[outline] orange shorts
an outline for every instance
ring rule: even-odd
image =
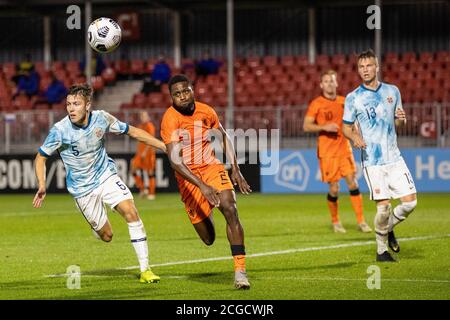
[[[356,165],[354,159],[352,155],[344,157],[321,158],[319,159],[322,178],[322,181],[327,183],[340,181],[339,180],[344,177],[356,173]]]
[[[134,156],[131,161],[132,162],[131,166],[138,169],[142,169],[148,171],[153,171],[155,168],[156,157],[152,155],[143,158],[139,156]]]
[[[193,225],[200,222],[209,216],[214,206],[210,204],[208,200],[204,197],[199,188],[177,174],[176,176],[181,197],[181,200],[184,202],[186,211]],[[233,186],[227,172],[222,164],[212,164],[200,169],[196,169],[192,170],[195,175],[201,178],[202,181],[218,190],[219,192],[225,190],[234,190]]]

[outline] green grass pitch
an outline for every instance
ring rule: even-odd
[[[408,299],[450,299],[450,194],[419,194],[417,209],[407,220],[396,228],[396,236],[400,238],[401,252],[396,256],[399,262],[389,264],[375,263],[374,234],[364,234],[356,230],[356,221],[346,194],[340,196],[340,216],[348,234],[332,234],[324,195],[275,195],[253,194],[249,196],[238,195],[239,215],[245,230],[247,257],[247,269],[252,288],[246,292],[233,289],[233,264],[225,231],[224,219],[219,211],[214,211],[217,239],[209,248],[201,242],[187,218],[178,194],[160,194],[154,202],[136,198],[137,207],[147,229],[152,270],[162,277],[159,284],[142,284],[138,282],[136,269],[137,261],[130,242],[126,224],[117,213],[108,212],[115,236],[111,243],[104,243],[94,238],[86,222],[75,206],[73,199],[68,195],[53,195],[49,194],[42,209],[33,209],[31,204],[33,195],[0,195],[0,299],[156,299],[160,300],[203,299]],[[67,289],[65,273],[69,265],[79,265],[81,272],[80,289]],[[371,265],[380,266],[381,289],[367,289],[368,269]],[[373,228],[375,205],[364,195],[366,219]]]

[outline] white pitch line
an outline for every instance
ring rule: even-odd
[[[312,278],[304,277],[284,277],[264,277],[264,280],[277,279],[287,280],[306,281],[362,281],[367,282],[367,278],[346,278],[316,277]],[[438,279],[401,279],[389,278],[391,279],[382,278],[381,280],[382,282],[386,281],[393,282],[420,282],[431,283],[429,282],[436,283],[450,283],[450,280]]]
[[[371,245],[375,244],[375,241],[365,241],[363,242],[355,242],[344,244],[317,247],[301,248],[292,249],[259,253],[251,254],[246,255],[247,258],[253,257],[257,257],[275,255],[303,252],[336,249],[350,247],[355,247],[360,246]],[[159,267],[176,265],[185,264],[190,264],[207,262],[214,261],[231,260],[233,256],[227,256],[225,257],[216,257],[192,260],[189,260],[170,262],[150,265],[150,267]],[[399,238],[398,240],[403,242],[405,241],[428,240],[433,239],[446,238],[450,237],[450,233],[445,235],[441,235],[427,236],[404,238]],[[115,270],[126,270],[139,269],[139,266],[132,266],[128,267],[118,268]],[[57,274],[53,275],[46,275],[43,277],[62,277],[69,276],[69,274]]]

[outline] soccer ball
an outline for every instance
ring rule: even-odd
[[[101,53],[105,53],[110,52],[117,48],[121,41],[122,36],[121,29],[117,22],[110,18],[102,17],[93,21],[89,26],[87,34],[89,43],[92,48],[96,51]]]

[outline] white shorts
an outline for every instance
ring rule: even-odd
[[[373,200],[396,199],[412,194],[416,193],[416,190],[414,182],[409,170],[406,165],[403,159],[391,164],[378,166],[371,166],[363,168],[364,176],[370,191],[370,199]]]
[[[89,194],[79,198],[75,198],[76,205],[92,228],[93,230],[98,231],[103,227],[108,219],[105,205],[109,205],[112,209],[121,202],[133,198],[132,194],[128,188],[116,173],[114,174],[98,187]]]

